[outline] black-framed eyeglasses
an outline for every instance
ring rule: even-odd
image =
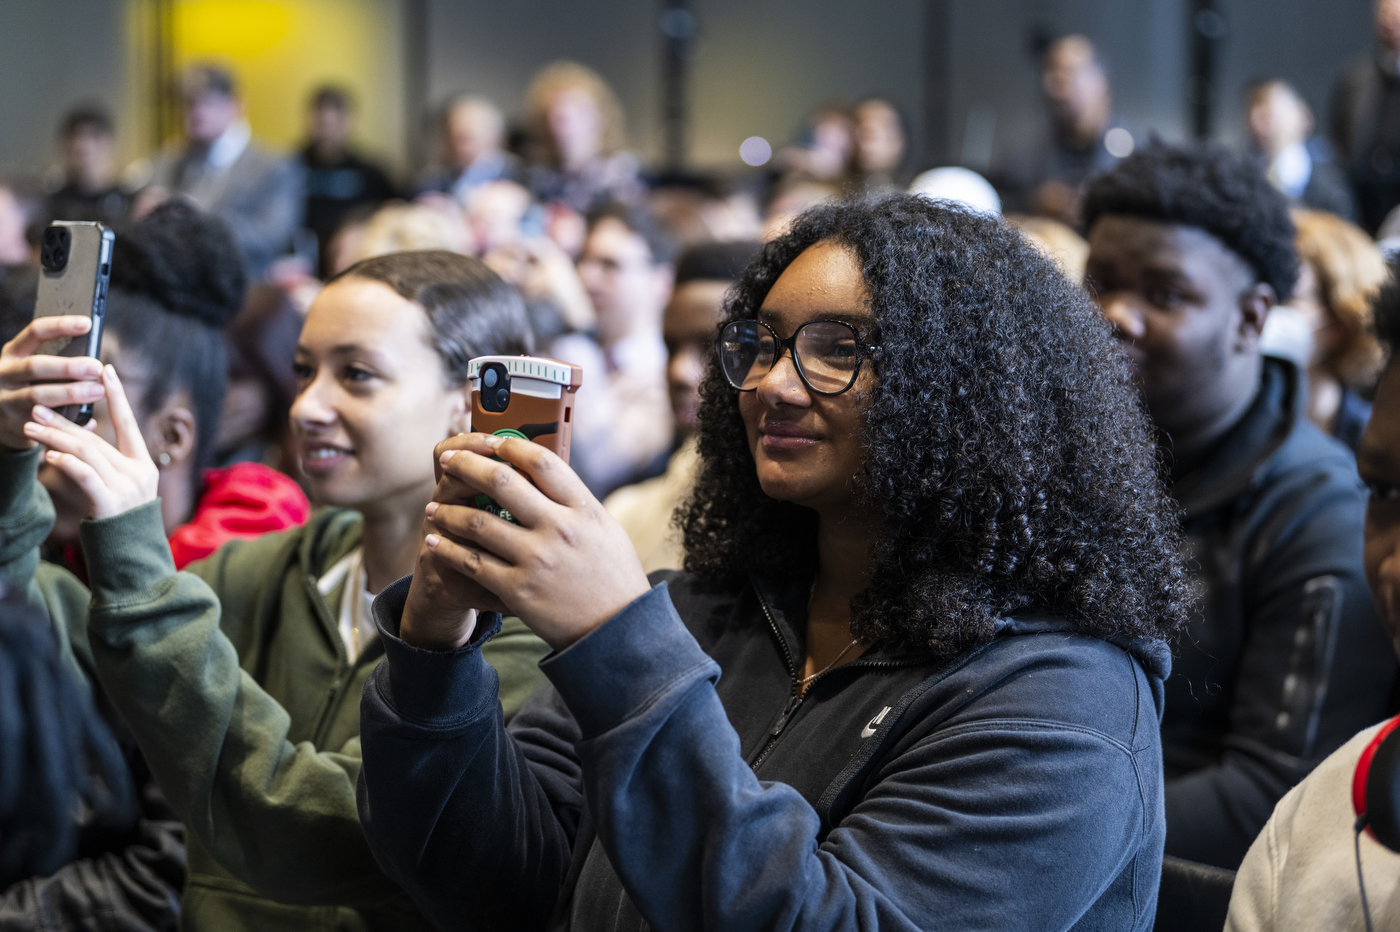
[[[739,391],[754,391],[766,375],[777,363],[785,350],[791,353],[799,376],[808,389],[819,394],[834,395],[847,391],[856,382],[864,358],[876,350],[877,346],[861,343],[855,327],[839,321],[815,320],[804,323],[787,339],[780,339],[770,327],[756,320],[741,320],[728,323],[721,332],[717,345],[721,369],[731,385]]]

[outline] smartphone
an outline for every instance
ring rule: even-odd
[[[43,342],[37,350],[37,354],[99,358],[114,239],[114,233],[99,222],[56,221],[46,228],[42,236],[40,258],[40,273],[34,317],[77,315],[89,316],[92,324],[88,333],[81,338],[63,337]],[[59,414],[82,426],[92,417],[93,403],[70,405],[58,409]]]
[[[478,357],[469,361],[468,373],[471,389],[473,431],[528,440],[547,447],[567,463],[569,456],[573,413],[577,391],[582,381],[582,367],[542,357],[500,355]],[[480,495],[474,504],[508,520],[514,519],[486,495]]]

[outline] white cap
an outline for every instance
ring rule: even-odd
[[[930,170],[919,175],[909,186],[909,192],[931,198],[957,202],[976,211],[993,216],[1001,216],[1001,201],[992,185],[981,175],[969,169],[958,167],[944,167]]]

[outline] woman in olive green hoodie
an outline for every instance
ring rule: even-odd
[[[230,544],[182,573],[175,573],[154,495],[156,472],[111,366],[101,373],[115,446],[37,406],[22,436],[47,448],[42,455],[77,483],[94,503],[81,532],[91,583],[90,644],[101,686],[128,725],[190,837],[182,926],[188,929],[423,929],[429,925],[375,864],[359,825],[354,796],[360,763],[358,706],[364,680],[383,655],[369,611],[372,595],[414,568],[425,507],[434,489],[433,445],[471,424],[465,364],[476,355],[529,351],[529,329],[519,297],[478,261],[444,252],[417,252],[365,260],[328,285],[310,308],[297,349],[298,396],[290,416],[313,499],[322,507],[303,528]],[[536,664],[548,649],[516,620],[510,618],[483,652],[500,674],[503,714],[509,716],[543,680]],[[32,478],[40,453],[0,455],[1,525],[43,535],[53,511]],[[41,584],[77,586],[72,577],[39,570]],[[0,411],[0,442],[17,451],[24,443],[10,440]]]

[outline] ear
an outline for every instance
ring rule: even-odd
[[[180,404],[172,404],[157,413],[152,419],[148,436],[154,440],[149,453],[163,470],[177,468],[190,462],[194,455],[197,439],[196,419],[190,409]],[[168,462],[161,462],[162,452],[168,456]]]
[[[471,431],[471,387],[469,382],[458,389],[454,389],[450,392],[449,427],[448,437]]]
[[[1263,282],[1257,282],[1244,290],[1240,295],[1238,304],[1240,312],[1235,347],[1237,351],[1254,351],[1257,347],[1269,312],[1277,302],[1277,296],[1271,285]]]

